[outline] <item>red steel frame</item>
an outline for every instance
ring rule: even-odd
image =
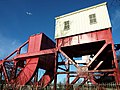
[[[69,63],[66,64],[66,62],[62,60],[63,61],[59,62],[57,61],[59,60],[55,61],[59,63],[56,66],[56,68],[63,70],[63,72],[57,72],[54,74],[67,74],[66,83],[66,90],[69,90],[70,88],[69,84],[70,85],[72,85],[76,83],[80,78],[84,78],[84,81],[80,84],[84,84],[89,80],[94,84],[101,83],[96,81],[95,80],[94,76],[101,76],[101,77],[105,75],[104,73],[108,73],[107,76],[110,77],[114,77],[116,83],[117,85],[120,81],[120,75],[119,71],[118,62],[116,57],[116,53],[114,49],[114,45],[112,37],[112,33],[111,28],[106,29],[92,32],[75,35],[62,38],[60,38],[56,39],[56,48],[58,48],[58,54],[60,53],[67,59],[65,60]],[[77,64],[73,59],[74,55],[76,57],[84,55],[89,55],[93,54],[94,52],[94,56],[91,61],[84,66],[84,67]],[[72,65],[76,67],[78,71],[70,71],[69,69],[70,65],[69,62],[73,64]],[[68,67],[65,71],[63,68],[59,68],[60,65],[67,65]],[[88,68],[88,70],[86,71],[81,71],[79,70],[81,69],[84,68],[82,69]],[[74,80],[70,82],[70,77],[75,77]],[[56,84],[57,78],[56,76],[55,79],[55,84]],[[108,67],[106,67],[107,62],[109,62],[108,65]],[[80,86],[79,85],[77,89],[76,87],[76,90],[80,88]],[[95,73],[100,73],[96,75]],[[99,59],[103,59],[104,60],[99,60]],[[72,74],[76,74],[77,75],[72,75]],[[106,55],[108,56],[104,56],[104,54]],[[107,57],[110,56],[110,58]],[[56,89],[57,88],[53,89],[56,90]],[[106,60],[109,59],[111,60]],[[110,62],[110,66],[109,64]],[[56,87],[56,85],[54,86]]]
[[[54,77],[54,72],[55,54],[56,50],[55,45],[56,44],[45,35],[46,34],[41,33],[39,34],[35,34],[37,35],[30,36],[29,40],[28,40],[22,45],[17,49],[5,58],[4,59],[0,61],[0,67],[1,65],[0,71],[2,72],[5,79],[6,83],[16,85],[24,85],[28,83],[33,83],[33,85],[38,85],[42,88],[46,87],[53,79]],[[39,81],[37,80],[38,76],[38,68],[46,70],[45,71],[45,72]],[[28,44],[28,49],[26,53],[21,53],[21,49]],[[31,82],[32,79],[34,79],[34,83],[33,81]],[[7,67],[9,66],[10,68]],[[20,70],[19,72],[17,71]],[[7,70],[8,69],[10,70]]]
[[[34,85],[40,85],[42,89],[43,88],[46,87],[54,78],[54,90],[57,90],[57,75],[60,74],[66,74],[67,78],[66,79],[66,90],[69,90],[71,87],[71,85],[75,84],[80,78],[84,78],[83,82],[79,84],[85,84],[88,80],[92,83],[94,84],[101,83],[101,79],[103,77],[113,77],[115,78],[110,81],[114,81],[118,84],[120,81],[120,76],[117,59],[116,57],[116,53],[114,49],[114,44],[112,39],[112,35],[111,28],[106,29],[92,32],[75,35],[62,38],[57,38],[56,41],[56,46],[55,48],[55,43],[42,33],[31,36],[30,37],[26,42],[13,52],[5,58],[4,59],[0,61],[0,72],[4,74],[3,75],[7,83],[9,84],[24,85],[28,83],[34,83]],[[82,66],[80,65],[72,59],[75,57],[80,57],[86,55],[92,55],[93,53],[94,55],[90,61]],[[46,71],[39,81],[37,81],[38,77],[38,69],[40,68],[46,70]],[[25,53],[21,53],[21,49],[28,44],[28,51]],[[77,71],[71,71],[70,68],[71,64],[72,65],[76,67]],[[75,77],[73,81],[69,82],[71,77]],[[94,77],[99,76],[101,77],[99,80]],[[62,72],[58,71],[58,69],[60,69],[64,71]],[[61,59],[61,61],[58,61],[59,56]],[[65,68],[59,66],[65,65]],[[81,88],[80,87],[79,85],[76,89],[77,89]],[[20,79],[24,77],[24,81]],[[34,79],[34,82],[31,82],[32,79]],[[21,70],[18,73],[17,70]],[[10,69],[9,72],[7,69]]]

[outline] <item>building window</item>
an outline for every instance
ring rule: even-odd
[[[97,23],[96,19],[96,15],[95,14],[91,14],[90,16],[89,14],[90,24],[94,24]]]
[[[69,30],[70,29],[70,25],[69,21],[65,21],[64,24],[64,30]]]

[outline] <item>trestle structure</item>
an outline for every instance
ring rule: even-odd
[[[57,53],[61,58],[61,60],[57,60],[58,64],[57,65],[59,70],[55,73],[58,75],[59,74],[66,74],[66,90],[70,90],[71,86],[73,86],[78,80],[82,81],[78,84],[80,84],[76,90],[80,88],[81,84],[93,84],[115,82],[118,84],[120,81],[120,75],[119,71],[118,62],[116,55],[116,51],[115,50],[113,41],[112,37],[112,33],[111,28],[107,28],[109,29],[104,29],[102,30],[85,33],[76,35],[70,36],[64,38],[60,38],[56,39],[56,46],[58,49],[58,53]],[[86,60],[81,57],[87,57],[87,59]],[[75,67],[75,69],[74,70],[71,68]],[[62,67],[65,66],[66,68]],[[55,79],[57,79],[56,77]]]
[[[76,82],[80,80],[79,85],[76,89],[76,90],[80,88],[81,88],[81,84],[96,84],[114,82],[117,84],[120,82],[120,76],[118,62],[116,55],[116,51],[120,49],[120,45],[118,44],[114,45],[112,38],[112,35],[111,28],[106,29],[87,33],[70,36],[64,38],[60,38],[56,39],[56,44],[44,34],[42,33],[31,36],[29,38],[26,42],[9,55],[5,58],[2,60],[0,60],[0,79],[2,83],[4,83],[14,85],[27,85],[25,84],[38,85],[42,88],[46,87],[48,85],[54,80],[54,90],[57,90],[57,76],[63,74],[67,75],[66,76],[66,90],[70,90],[70,88],[72,88]],[[39,72],[40,70],[44,70],[45,71],[40,78]],[[27,51],[24,53],[22,53],[22,49],[27,46]],[[87,57],[87,59],[83,59],[83,57]]]
[[[66,90],[71,90],[75,83],[79,84],[76,90],[79,90],[83,84],[97,84],[114,82],[119,85],[120,81],[120,76],[119,67],[118,62],[119,64],[120,55],[118,59],[116,53],[120,48],[120,44],[114,44],[112,37],[112,28],[109,17],[107,8],[107,4],[106,2],[101,4],[93,6],[80,10],[56,17],[55,32],[55,37],[56,43],[54,42],[43,33],[37,34],[30,36],[28,40],[9,55],[0,61],[0,83],[10,84],[12,85],[14,90],[18,90],[14,86],[19,85],[24,85],[28,84],[35,85],[39,85],[40,89],[42,89],[48,85],[54,80],[54,90],[57,90],[57,76],[63,74],[67,75],[66,76]],[[23,53],[24,48],[28,49]],[[40,71],[44,71],[41,76]]]
[[[77,86],[76,90],[79,90],[83,84],[97,84],[114,82],[119,85],[120,81],[120,78],[119,65],[118,65],[120,57],[118,59],[116,53],[120,48],[120,44],[114,44],[112,37],[112,28],[109,17],[107,9],[107,4],[106,2],[101,4],[93,6],[80,10],[56,17],[56,22],[55,26],[56,28],[55,33],[55,37],[56,43],[54,42],[43,33],[37,34],[30,36],[28,40],[9,55],[0,61],[0,83],[10,84],[13,85],[12,89],[16,90],[18,89],[13,86],[20,85],[24,85],[28,84],[35,85],[39,85],[40,89],[42,89],[48,85],[54,80],[54,90],[57,90],[57,80],[58,82],[57,76],[63,74],[65,74],[66,78],[66,90],[71,90],[71,89],[77,82],[78,88]],[[25,47],[27,50],[26,52],[22,52]],[[40,71],[44,71],[41,76]]]

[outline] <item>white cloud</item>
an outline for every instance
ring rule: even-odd
[[[4,35],[0,34],[0,59],[3,59],[4,58],[12,52],[21,45],[21,42],[18,40],[11,38],[5,37]]]

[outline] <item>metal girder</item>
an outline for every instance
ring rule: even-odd
[[[18,60],[16,59],[20,60],[23,60],[29,58],[37,57],[41,55],[43,55],[52,54],[56,52],[56,48],[51,49],[43,50],[31,53],[27,53],[18,55],[13,58],[13,60]]]
[[[98,65],[93,69],[95,70],[99,69],[98,68],[104,61],[100,61]]]
[[[6,67],[5,69],[4,65],[2,65],[4,77],[6,82],[9,83],[8,74],[7,76]]]
[[[91,63],[88,63],[87,67],[89,67],[94,61],[102,52],[107,46],[109,44],[105,43],[102,47],[93,58],[90,62]]]
[[[66,57],[69,62],[70,62],[77,68],[80,66],[75,62],[67,55],[60,49],[59,50],[59,51],[62,55]]]
[[[82,87],[80,86],[86,83],[85,82],[89,79],[88,78],[84,78],[84,81],[74,90],[78,90]]]
[[[10,57],[17,52],[20,52],[21,48],[25,46],[27,43],[28,45],[29,40],[28,40],[23,44],[19,47],[19,48],[14,51],[9,55],[5,58],[3,59],[4,61],[8,59]]]

